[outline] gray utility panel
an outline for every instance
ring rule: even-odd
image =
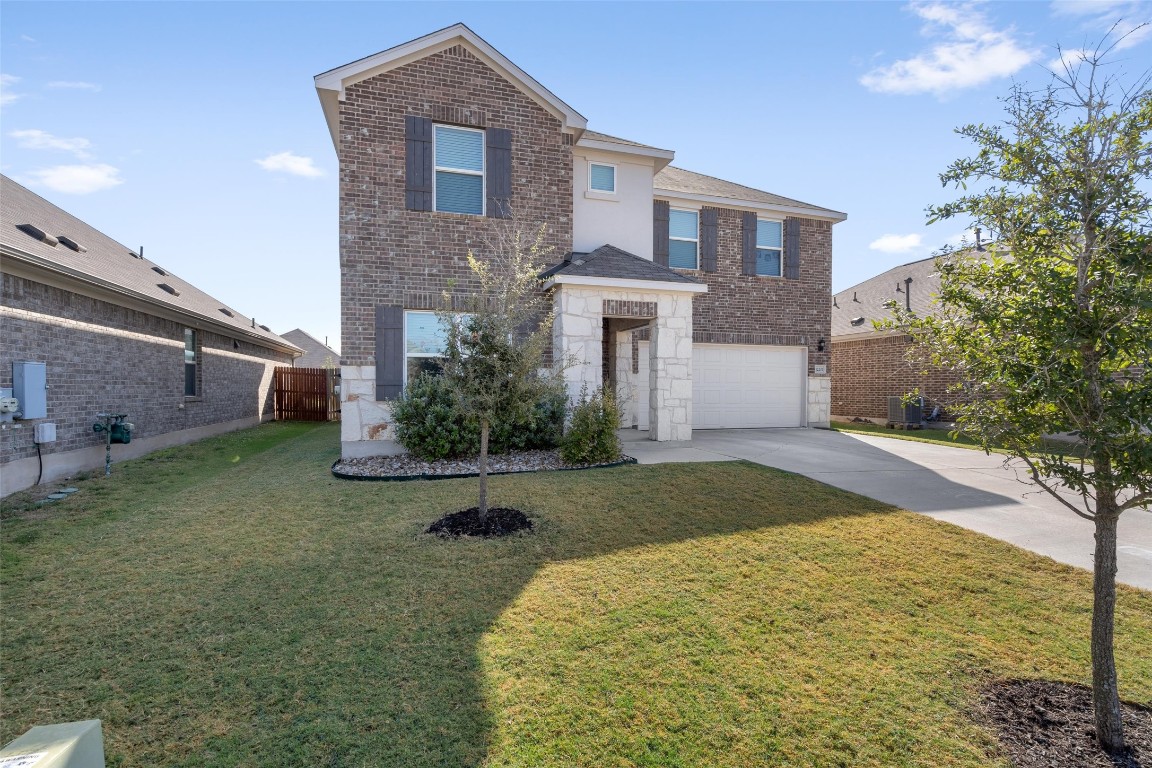
[[[46,364],[42,362],[13,361],[13,395],[19,402],[20,418],[25,419],[41,419],[47,417],[47,395]]]

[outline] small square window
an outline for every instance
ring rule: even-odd
[[[616,190],[616,166],[609,164],[598,163],[592,162],[589,167],[589,188],[593,191],[615,194]]]
[[[778,221],[758,220],[757,225],[756,250],[756,274],[763,276],[782,276],[783,249],[782,222]]]

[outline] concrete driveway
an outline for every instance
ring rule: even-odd
[[[1027,475],[1003,464],[1004,457],[967,449],[904,440],[810,429],[694,431],[691,447],[664,445],[647,440],[647,432],[622,430],[626,452],[642,463],[688,462],[742,459],[792,472],[1000,539],[1063,563],[1092,570],[1093,523],[1077,516],[1035,486],[1019,481]],[[1118,548],[1118,581],[1152,591],[1152,512],[1133,508],[1120,517]]]

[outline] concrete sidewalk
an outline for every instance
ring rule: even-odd
[[[1020,481],[1027,476],[1016,467],[1004,467],[1004,456],[961,448],[873,436],[809,429],[779,429],[771,430],[695,430],[691,445],[668,445],[648,441],[646,431],[621,430],[625,452],[643,463],[691,462],[741,459],[789,471],[997,538],[1067,564],[1092,570],[1093,523],[1077,516],[1035,486]],[[1120,517],[1118,547],[1118,581],[1152,591],[1152,511],[1133,508]]]

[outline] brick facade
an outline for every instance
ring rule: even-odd
[[[717,271],[679,270],[707,284],[710,291],[694,299],[693,334],[695,343],[808,346],[809,375],[814,373],[814,365],[830,365],[830,351],[818,352],[818,339],[830,340],[830,312],[832,241],[832,224],[824,220],[801,219],[800,279],[791,280],[780,277],[749,276],[742,274],[742,211],[719,208]]]
[[[947,390],[957,380],[953,374],[939,369],[932,369],[927,373],[921,373],[920,366],[908,360],[911,338],[905,335],[888,335],[836,341],[831,346],[832,370],[832,415],[848,418],[887,419],[887,397],[897,395],[902,396],[918,389],[925,400],[925,415],[930,414],[934,405],[941,404],[943,413],[942,418],[947,418],[945,404],[955,398]]]
[[[408,211],[405,206],[405,117],[410,115],[477,127],[506,129],[512,132],[512,208],[516,217],[530,226],[544,221],[549,227],[548,243],[554,247],[557,261],[570,247],[572,240],[572,145],[561,132],[560,121],[460,45],[454,46],[347,87],[340,109],[339,152],[340,166],[340,224],[342,364],[348,366],[374,365],[374,307],[380,303],[427,309],[455,279],[458,292],[466,292],[472,280],[466,259],[469,248],[481,250],[497,219],[451,213]]]
[[[0,387],[12,387],[12,361],[34,361],[47,363],[47,419],[57,425],[57,442],[40,446],[45,455],[102,445],[104,440],[91,429],[98,411],[126,412],[135,425],[134,440],[218,423],[271,416],[272,408],[272,369],[278,365],[291,365],[291,355],[205,331],[199,331],[199,397],[184,397],[184,324],[4,273],[0,299],[3,346],[0,355]],[[32,426],[36,421],[21,421],[24,427],[4,429],[0,449],[4,463],[36,455]]]

